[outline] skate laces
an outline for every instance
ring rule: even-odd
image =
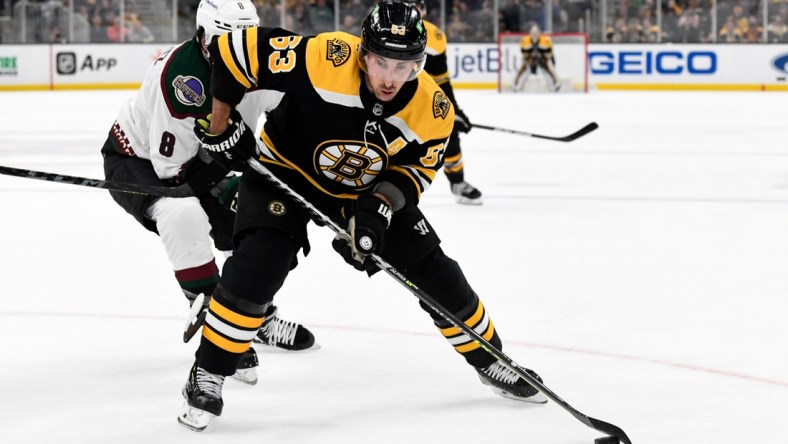
[[[299,325],[298,323],[290,321],[285,321],[275,316],[269,323],[263,327],[263,329],[271,345],[275,345],[279,343],[282,343],[290,345],[294,345],[296,335]]]
[[[519,375],[501,364],[500,362],[496,362],[482,371],[493,379],[502,382],[506,384],[514,384],[520,379]]]
[[[196,382],[199,389],[206,394],[217,399],[221,399],[221,395],[222,387],[225,377],[211,373],[197,366],[196,377]]]

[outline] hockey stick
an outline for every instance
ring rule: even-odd
[[[563,142],[570,142],[582,137],[598,128],[598,124],[595,122],[591,122],[582,128],[569,135],[561,137],[555,137],[509,129],[497,127],[478,124],[473,123],[471,127],[511,134],[544,139]]]
[[[186,184],[174,187],[164,187],[118,182],[81,177],[24,169],[15,168],[4,166],[0,166],[0,174],[67,184],[97,188],[127,193],[147,195],[162,197],[193,197],[194,194],[191,188]]]
[[[204,303],[205,298],[204,294],[200,293],[193,302],[188,316],[187,323],[184,329],[183,338],[183,343],[188,343],[194,335],[201,327],[207,315],[207,308]]]
[[[395,279],[429,307],[454,326],[475,340],[484,350],[497,359],[506,367],[520,376],[544,395],[567,411],[584,424],[591,428],[611,436],[617,437],[626,444],[631,444],[630,439],[622,429],[612,424],[589,417],[574,408],[539,381],[533,377],[500,350],[493,346],[478,333],[445,309],[433,298],[404,275],[378,255],[374,254],[370,256],[379,268]],[[346,231],[272,173],[262,164],[253,158],[247,162],[251,168],[262,175],[287,194],[319,220],[337,234],[347,235]]]

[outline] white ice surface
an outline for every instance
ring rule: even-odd
[[[788,96],[777,93],[593,93],[585,95],[519,96],[460,90],[457,98],[474,122],[551,135],[565,135],[594,120],[601,129],[571,144],[476,130],[463,138],[467,179],[485,193],[483,207],[455,205],[442,173],[424,198],[422,208],[439,231],[446,253],[458,260],[492,316],[510,357],[541,374],[549,387],[581,413],[621,426],[636,444],[788,443]],[[309,325],[322,345],[321,351],[299,354],[261,353],[260,383],[255,388],[227,381],[224,415],[201,435],[176,424],[182,389],[198,341],[185,345],[180,341],[187,308],[157,237],[140,227],[101,190],[0,175],[0,284],[0,443],[265,443],[269,444],[334,443],[589,444],[599,435],[553,403],[538,407],[496,397],[443,340],[411,294],[383,273],[370,279],[348,267],[332,252],[329,229],[311,227],[313,253],[293,272],[277,298],[282,317]],[[132,91],[0,93],[0,165],[103,179],[100,149],[121,103]]]

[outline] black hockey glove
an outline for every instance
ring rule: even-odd
[[[226,178],[229,170],[223,165],[213,160],[211,156],[205,151],[200,149],[197,155],[182,167],[180,172],[174,179],[175,184],[187,184],[192,190],[195,196],[199,197],[210,191]]]
[[[223,133],[217,135],[209,133],[211,122],[211,114],[204,118],[196,118],[194,131],[202,146],[217,162],[235,171],[243,171],[246,165],[245,161],[256,154],[256,141],[253,132],[246,124],[237,110],[233,110],[230,115],[228,126]]]
[[[472,125],[470,121],[467,116],[462,109],[455,107],[455,120],[454,125],[457,130],[464,133],[468,133],[472,129]]]
[[[348,224],[347,235],[338,235],[331,244],[335,250],[350,264],[360,271],[372,272],[377,268],[374,262],[368,259],[369,254],[378,253],[382,250],[385,232],[390,223],[392,215],[391,204],[378,193],[360,195],[356,203],[354,214],[350,219]]]

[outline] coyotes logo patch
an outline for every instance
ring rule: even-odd
[[[433,98],[433,113],[435,118],[439,117],[445,120],[448,114],[450,106],[450,102],[446,95],[441,91],[436,91]]]
[[[350,45],[345,41],[338,39],[332,39],[327,42],[327,52],[326,59],[332,62],[335,68],[345,63],[350,57]]]

